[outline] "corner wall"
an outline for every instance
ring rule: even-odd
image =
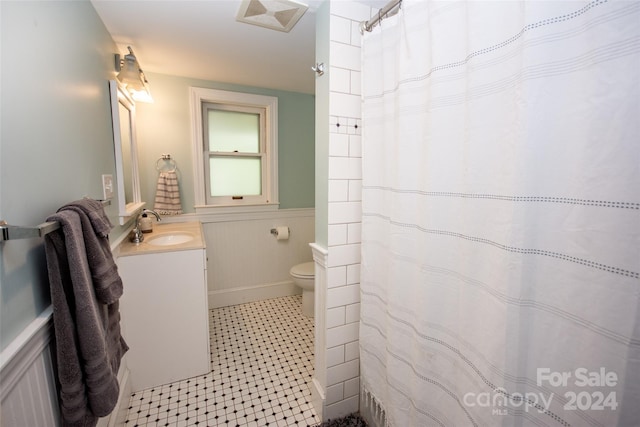
[[[328,126],[317,119],[316,141],[327,141],[326,152],[316,149],[316,194],[323,194],[317,186],[326,186],[326,200],[316,200],[316,206],[328,206],[326,220],[322,222],[316,213],[316,242],[314,249],[316,264],[316,308],[323,310],[316,314],[316,339],[320,346],[316,345],[316,367],[312,389],[314,407],[323,420],[344,416],[359,410],[359,363],[360,259],[361,207],[361,115],[360,82],[360,22],[369,19],[371,12],[370,7],[354,2],[324,2],[318,11],[317,32],[317,45],[322,45],[325,36],[321,30],[322,25],[328,26],[328,54],[317,48],[317,62],[324,62],[328,70],[320,79],[325,79],[324,85],[328,84],[328,92],[321,92],[322,84],[317,83],[316,99],[317,105],[328,102]],[[327,162],[326,175],[321,176],[322,168],[317,164]],[[326,235],[326,243],[317,237]]]

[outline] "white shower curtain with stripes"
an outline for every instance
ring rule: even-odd
[[[640,76],[640,1],[441,1],[403,0],[401,11],[363,37],[363,206],[360,345],[362,386],[385,412],[388,426],[640,426]]]

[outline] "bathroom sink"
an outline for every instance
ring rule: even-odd
[[[186,232],[170,232],[156,235],[148,237],[144,240],[150,245],[163,246],[168,246],[181,244],[186,243],[192,241],[195,237],[191,234]]]

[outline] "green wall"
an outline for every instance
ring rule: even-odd
[[[108,80],[114,77],[114,57],[116,46],[90,2],[84,1],[0,1],[1,78],[0,143],[0,218],[14,225],[35,226],[65,203],[84,197],[102,198],[101,174],[115,174]],[[42,238],[0,242],[0,349],[4,348],[50,304],[48,280]],[[118,224],[115,202],[107,211],[113,224]],[[122,234],[123,228],[117,225],[111,234],[112,239]]]
[[[316,12],[316,62],[325,64],[325,75],[321,78],[316,79],[316,110],[315,114],[317,126],[315,132],[316,138],[315,157],[316,178],[315,187],[315,243],[325,247],[328,245],[328,170],[329,148],[329,106],[330,54],[330,1],[324,1]]]
[[[153,207],[158,172],[155,168],[157,159],[164,153],[171,154],[178,166],[180,186],[184,213],[194,212],[194,197],[189,90],[190,86],[250,93],[278,97],[278,143],[279,191],[280,209],[314,207],[314,165],[315,99],[313,95],[237,85],[152,73],[146,73],[154,100],[152,104],[137,103],[137,132],[140,157],[140,172],[142,200],[146,202],[148,207]],[[140,57],[143,67],[145,62]]]

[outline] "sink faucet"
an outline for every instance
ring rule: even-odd
[[[148,213],[152,214],[156,217],[157,221],[161,221],[160,215],[156,212],[152,210],[147,209],[143,209],[140,214],[136,218],[135,225],[131,233],[130,241],[137,244],[141,243],[144,239],[144,235],[140,229],[140,224],[139,224],[142,214]]]

